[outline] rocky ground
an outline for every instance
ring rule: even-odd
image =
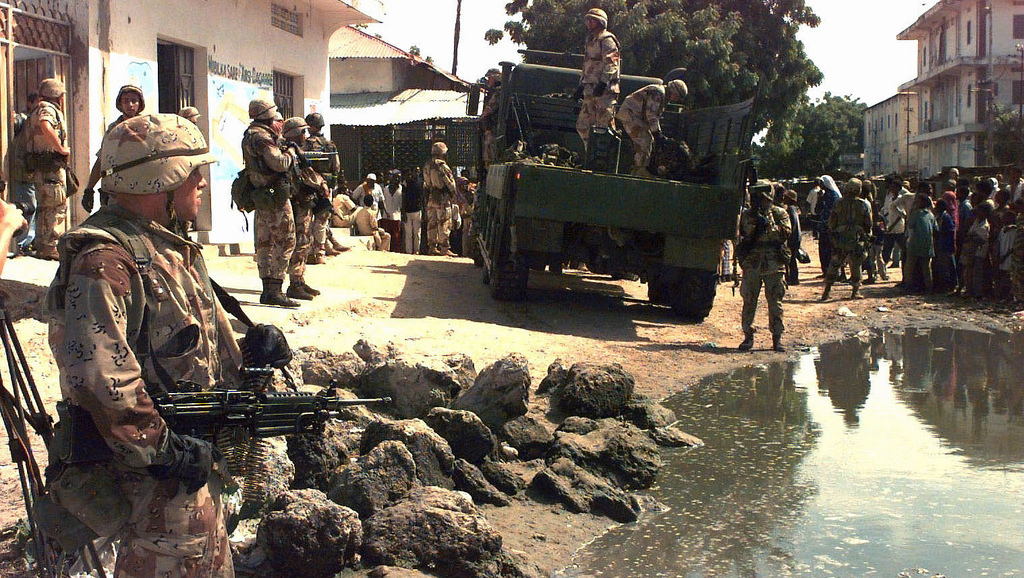
[[[308,270],[307,281],[324,295],[295,311],[257,305],[260,284],[251,256],[218,256],[212,248],[207,255],[212,276],[240,300],[254,321],[275,324],[284,329],[293,348],[312,346],[336,354],[349,353],[360,339],[403,359],[427,359],[455,353],[467,355],[479,371],[512,353],[520,354],[530,387],[528,414],[553,431],[560,419],[546,396],[536,392],[551,363],[560,358],[567,368],[575,363],[618,364],[635,379],[635,393],[659,399],[682,390],[707,375],[740,366],[775,359],[866,329],[938,326],[1006,331],[1019,322],[1010,304],[974,301],[952,296],[903,296],[894,285],[897,279],[863,288],[864,299],[848,300],[849,287],[837,285],[830,302],[820,303],[821,279],[817,267],[803,266],[801,284],[791,287],[785,303],[788,353],[771,353],[763,305],[756,324],[760,328],[754,352],[738,353],[740,299],[730,285],[720,285],[714,311],[702,324],[679,322],[668,309],[647,304],[645,285],[571,270],[562,276],[533,272],[528,301],[521,303],[492,302],[478,270],[469,260],[376,253],[356,248]],[[573,552],[613,522],[605,515],[570,513],[558,501],[515,498],[507,505],[477,505],[478,510],[501,538],[503,548],[548,573],[569,563]],[[56,369],[47,346],[42,300],[57,264],[20,257],[9,262],[0,283],[8,311],[48,410],[60,396]],[[0,457],[0,490],[9,497],[0,507],[0,526],[9,545],[16,532],[11,528],[23,515],[17,471],[6,451]],[[544,467],[536,462],[516,462],[512,468],[526,481]],[[10,552],[0,558],[9,570],[19,565]]]

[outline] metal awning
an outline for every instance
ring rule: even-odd
[[[311,0],[312,6],[323,12],[325,28],[330,32],[347,25],[378,23],[383,21],[384,15],[384,6],[382,0]]]
[[[331,108],[323,113],[328,125],[363,126],[382,126],[407,123],[432,119],[446,119],[467,117],[467,105],[468,93],[463,92],[439,90],[408,89],[392,96],[380,93],[367,93],[339,95],[331,95]]]

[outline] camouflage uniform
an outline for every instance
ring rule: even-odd
[[[741,294],[743,301],[741,323],[745,338],[743,349],[749,349],[753,344],[753,324],[762,284],[768,305],[769,327],[776,349],[782,349],[779,343],[785,329],[782,302],[786,292],[784,277],[788,258],[783,252],[791,232],[791,225],[787,210],[771,204],[767,211],[751,208],[743,211],[740,221],[741,247],[744,254],[740,255],[739,262],[742,271]],[[758,233],[758,221],[764,220]],[[759,201],[768,204],[768,199]]]
[[[850,280],[852,287],[852,296],[857,297],[861,280],[862,266],[867,255],[867,250],[872,228],[872,208],[866,200],[859,197],[861,185],[859,179],[852,179],[843,185],[843,196],[835,205],[828,219],[828,228],[833,249],[827,271],[822,299],[827,299],[831,288],[838,276],[840,270],[848,263],[850,267]]]
[[[1020,213],[1017,217],[1016,224],[1018,232],[1014,245],[1011,251],[1010,264],[1011,292],[1014,299],[1019,302],[1024,302],[1024,232],[1024,213]]]
[[[660,116],[664,109],[666,100],[665,85],[651,84],[634,92],[626,97],[618,112],[616,117],[621,127],[628,135],[633,142],[634,154],[634,169],[645,168],[649,165],[654,138],[653,134],[661,133],[660,122]]]
[[[276,206],[269,208],[257,208],[255,212],[256,244],[256,261],[261,279],[283,280],[296,245],[296,226],[290,199],[281,199]],[[273,186],[280,179],[286,179],[295,161],[294,157],[280,150],[281,139],[270,128],[259,122],[253,122],[245,132],[242,141],[242,151],[244,163],[254,185],[258,187]]]
[[[592,128],[614,127],[614,107],[619,92],[620,60],[620,45],[615,35],[606,30],[602,30],[588,36],[585,48],[585,57],[580,82],[583,89],[583,101],[576,125],[578,133],[586,145]],[[606,86],[602,95],[594,95],[595,89],[600,82]]]
[[[37,255],[44,258],[56,258],[56,246],[58,238],[63,231],[67,215],[67,178],[66,169],[62,167],[36,168],[33,173],[37,202],[35,247]],[[40,153],[55,152],[47,149],[47,145],[42,139],[39,132],[41,123],[48,123],[58,135],[61,145],[67,147],[66,121],[63,112],[53,103],[43,100],[34,109],[29,120],[27,151],[31,153]]]
[[[307,256],[314,262],[319,262],[325,256],[325,248],[328,242],[330,212],[321,212],[314,214],[311,234],[312,240]],[[337,153],[337,147],[320,133],[309,135],[302,147],[303,151],[314,152]],[[335,155],[330,162],[329,172],[320,172],[328,188],[328,198],[331,191],[335,189],[338,183],[338,175],[340,171],[340,159]]]
[[[191,382],[206,390],[215,387],[238,387],[241,356],[227,318],[214,295],[199,245],[119,205],[104,207],[59,241],[60,266],[47,296],[48,340],[60,372],[60,384],[63,397],[87,412],[112,454],[109,469],[124,501],[130,505],[130,517],[116,534],[121,540],[113,575],[126,578],[187,577],[205,576],[227,578],[234,575],[220,492],[223,481],[215,474],[194,493],[188,494],[180,478],[155,476],[149,467],[167,463],[170,432],[148,396],[155,391],[176,391],[180,380]],[[175,157],[186,176],[196,167],[214,161],[208,153],[185,158]],[[140,183],[139,175],[154,172],[145,166],[115,174],[104,183],[123,177],[129,182]],[[130,246],[142,247],[147,255],[133,255],[110,230],[119,230]],[[119,127],[104,143],[103,153],[125,133]],[[194,126],[189,133],[205,149],[201,134]],[[123,182],[112,190],[124,193],[129,185]],[[150,257],[148,266],[140,264],[140,257]],[[64,471],[62,481],[74,474]]]
[[[456,184],[451,170],[443,158],[436,155],[424,165],[423,170],[424,189],[427,195],[427,253],[434,255],[446,255],[450,254],[449,236],[451,231],[452,221],[452,213],[451,202],[456,190]]]

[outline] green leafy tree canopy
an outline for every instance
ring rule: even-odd
[[[684,78],[690,89],[690,106],[701,107],[732,103],[759,93],[759,114],[754,127],[759,130],[769,126],[769,120],[790,119],[808,87],[820,85],[822,74],[807,57],[796,34],[800,26],[817,26],[821,20],[800,0],[513,0],[506,5],[506,14],[522,18],[505,22],[504,31],[492,29],[484,37],[493,44],[508,34],[513,41],[536,50],[582,53],[585,41],[582,16],[589,8],[600,7],[609,14],[609,29],[615,33],[622,45],[622,74],[663,77],[671,70],[682,67],[687,69]]]
[[[840,155],[863,152],[864,114],[867,105],[849,96],[838,97],[827,92],[822,99],[812,103],[805,97],[798,106],[794,118],[785,122],[774,123],[767,133],[763,144],[757,148],[759,175],[771,178],[786,178],[800,176],[817,176],[831,172],[840,167]]]

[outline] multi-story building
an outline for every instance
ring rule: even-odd
[[[234,243],[252,237],[241,214],[230,206],[230,185],[242,164],[239,147],[243,130],[248,124],[247,103],[256,96],[274,98],[285,117],[328,108],[330,95],[328,64],[329,41],[334,32],[345,25],[376,22],[383,17],[383,0],[310,0],[299,4],[277,0],[172,0],[0,0],[0,104],[4,110],[22,110],[27,94],[34,91],[40,79],[52,76],[62,78],[67,86],[66,110],[69,121],[73,168],[84,184],[108,124],[118,117],[115,98],[121,84],[139,85],[145,96],[145,113],[173,113],[185,106],[196,106],[202,115],[199,126],[220,162],[209,167],[210,194],[197,223],[201,242]],[[77,195],[71,199],[72,222],[79,222],[85,216]],[[8,141],[11,118],[0,121],[0,153]]]
[[[921,174],[936,174],[945,166],[980,166],[993,164],[990,151],[994,107],[1019,107],[1024,100],[1024,72],[1022,65],[1024,34],[1024,3],[1019,0],[940,0],[897,37],[902,40],[916,40],[918,44],[917,77],[901,86],[900,92],[915,92],[920,103],[915,113],[919,122],[919,132],[910,139],[911,146],[917,146]]]
[[[910,144],[918,134],[918,118],[916,114],[918,107],[918,93],[907,91],[897,94],[865,110],[864,123],[864,146],[863,169],[866,175],[880,175],[896,173],[915,172],[919,170],[917,151],[918,147]]]

